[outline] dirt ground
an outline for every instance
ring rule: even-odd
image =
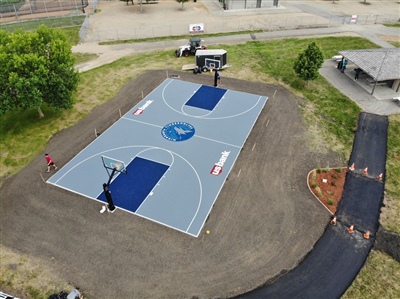
[[[344,161],[332,153],[322,154],[314,151],[308,144],[309,138],[299,108],[304,103],[282,87],[269,84],[248,82],[224,77],[222,87],[230,89],[268,96],[268,101],[258,119],[212,210],[201,235],[195,238],[147,220],[119,210],[112,214],[99,214],[101,204],[95,201],[44,183],[40,174],[47,178],[45,161],[43,155],[36,157],[32,163],[15,175],[5,180],[2,187],[2,208],[1,227],[2,245],[39,260],[53,273],[59,273],[57,278],[80,286],[87,298],[213,298],[228,297],[243,293],[260,285],[283,272],[292,268],[311,250],[329,222],[331,215],[311,194],[307,186],[307,173],[319,165],[343,165]],[[58,133],[50,141],[46,149],[61,167],[94,139],[94,127],[100,133],[119,118],[118,108],[124,113],[141,100],[141,90],[146,95],[166,78],[166,70],[147,72],[125,86],[115,98],[97,108],[86,118],[74,126]],[[168,71],[169,76],[178,75],[182,80],[211,85],[212,77],[207,74],[194,75],[190,72]],[[210,230],[210,234],[205,234],[204,230]]]

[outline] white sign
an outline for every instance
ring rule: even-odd
[[[190,24],[189,27],[189,32],[192,33],[204,32],[204,25],[203,23],[200,23],[196,24]]]

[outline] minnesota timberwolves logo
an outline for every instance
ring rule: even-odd
[[[191,125],[185,122],[173,122],[164,126],[161,132],[162,136],[166,139],[172,141],[178,142],[179,141],[184,141],[189,139],[194,135],[195,131],[194,127]]]

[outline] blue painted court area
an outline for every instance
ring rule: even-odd
[[[186,105],[195,107],[207,110],[212,111],[219,102],[227,90],[219,88],[207,86],[202,85],[200,88],[189,100],[186,104]]]
[[[120,174],[111,182],[109,189],[111,192],[114,203],[117,206],[131,212],[135,212],[140,206],[156,185],[161,179],[169,166],[164,164],[137,157],[128,165],[126,174]],[[106,203],[107,202],[104,191],[96,198]]]
[[[103,190],[103,184],[109,181],[111,172],[115,166],[125,168],[127,173],[118,173],[112,177],[109,187],[117,210],[112,217],[118,217],[119,213],[128,212],[193,236],[197,237],[205,223],[220,192],[267,100],[266,96],[251,94],[192,83],[168,78],[67,163],[46,182],[90,199],[99,202],[97,214],[106,201]]]

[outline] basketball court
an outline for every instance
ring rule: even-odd
[[[198,236],[248,136],[267,100],[267,96],[257,95],[219,88],[168,78],[77,155],[49,179],[48,183],[103,203],[107,202],[102,185],[108,182],[114,204],[117,208],[167,226],[196,237]]]

